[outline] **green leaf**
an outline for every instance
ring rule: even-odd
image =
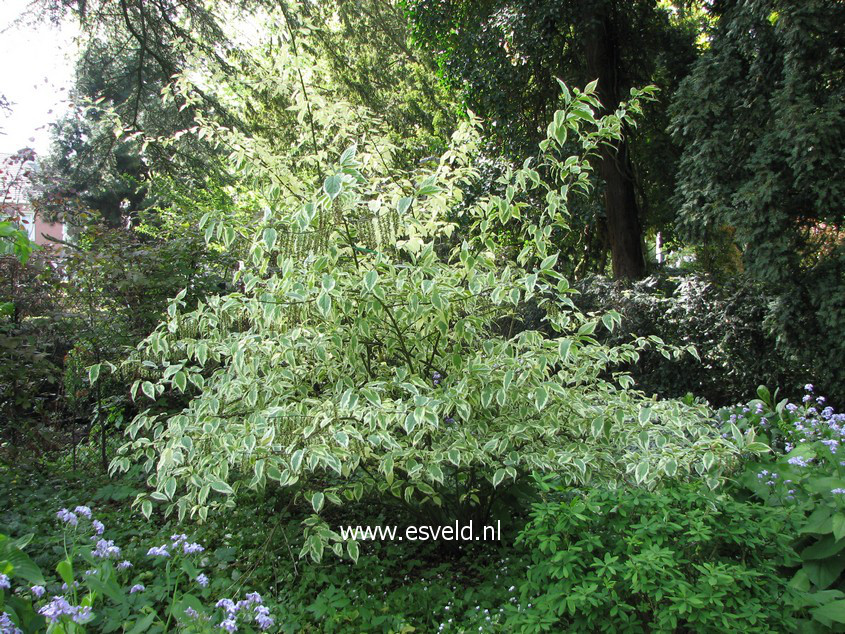
[[[45,581],[40,568],[32,560],[28,555],[18,548],[7,542],[0,554],[0,560],[4,560],[13,566],[12,576],[23,579],[34,585],[44,585]]]
[[[300,471],[299,470],[303,460],[304,454],[305,453],[304,449],[300,449],[291,454],[291,470],[294,472]]]
[[[233,489],[224,481],[220,479],[217,479],[210,482],[210,485],[213,490],[218,492],[224,494],[228,495],[233,493]]]
[[[174,477],[170,477],[165,480],[164,487],[164,491],[168,499],[172,500],[175,493],[176,487],[176,481]]]
[[[547,257],[541,262],[540,266],[540,270],[546,271],[553,270],[553,268],[556,263],[558,258],[558,254],[554,254]]]
[[[325,497],[322,492],[317,492],[312,495],[311,500],[311,504],[314,511],[318,513],[322,508],[324,504]]]
[[[345,150],[341,155],[339,159],[339,163],[341,166],[348,167],[354,166],[355,161],[354,161],[357,149],[357,145],[353,144]]]
[[[650,418],[651,418],[652,412],[651,408],[646,407],[639,410],[638,419],[641,424],[645,424],[649,422]]]
[[[434,185],[425,185],[418,190],[417,191],[417,196],[423,196],[437,194],[442,190],[438,186]]]
[[[832,526],[834,538],[837,540],[839,540],[845,537],[845,514],[840,512],[833,516],[832,521]]]
[[[804,561],[820,559],[826,559],[840,552],[845,546],[845,540],[837,539],[832,535],[828,534],[821,538],[814,544],[806,548],[801,552],[801,556]]]
[[[411,206],[413,199],[412,197],[404,197],[399,199],[397,203],[397,211],[399,216],[403,216],[408,210]]]
[[[101,364],[96,364],[89,367],[89,381],[91,385],[95,384],[100,374]]]
[[[404,429],[407,434],[411,434],[417,423],[416,415],[415,412],[409,412],[405,418],[403,425]]]
[[[534,392],[534,396],[535,406],[539,412],[546,404],[549,396],[548,392],[544,386],[538,386]]]
[[[572,345],[572,341],[569,339],[565,339],[560,342],[559,347],[559,357],[561,362],[565,362],[569,355],[570,349]]]
[[[330,199],[333,200],[337,197],[341,190],[342,186],[342,177],[338,174],[329,176],[325,179],[323,187],[325,193],[329,195]]]
[[[317,306],[319,311],[324,318],[327,318],[331,312],[332,300],[330,295],[324,291],[321,291],[317,299]]]
[[[63,581],[69,586],[73,586],[73,569],[72,562],[67,558],[57,563],[56,570]]]
[[[372,292],[376,285],[379,277],[378,272],[374,270],[370,270],[365,274],[364,281],[364,286],[368,292]]]
[[[272,251],[276,243],[277,237],[277,232],[275,228],[269,227],[264,229],[263,235],[263,239],[268,251]]]
[[[154,612],[150,612],[142,618],[135,622],[134,627],[126,634],[142,634],[148,631],[148,630],[158,615]]]
[[[356,563],[358,562],[359,554],[359,546],[357,542],[353,540],[347,542],[347,551],[351,559]]]
[[[506,475],[505,469],[501,468],[494,473],[492,482],[494,487],[498,487],[498,485],[502,482]]]
[[[845,623],[845,599],[841,599],[839,600],[832,601],[812,610],[813,616],[817,619],[831,621],[838,623]]]
[[[637,466],[635,470],[635,479],[638,484],[644,482],[649,472],[649,463],[645,461],[641,461]]]
[[[174,375],[173,380],[174,384],[178,387],[180,391],[184,393],[186,389],[187,381],[187,377],[184,371],[181,370]]]
[[[144,394],[150,399],[155,400],[155,386],[149,381],[145,381],[141,384],[141,388]]]

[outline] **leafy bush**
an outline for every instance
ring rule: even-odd
[[[742,400],[761,383],[798,389],[807,372],[797,360],[780,348],[765,322],[770,310],[771,299],[759,286],[738,278],[721,282],[696,273],[674,274],[666,271],[636,283],[615,282],[599,277],[588,278],[577,285],[579,292],[576,302],[581,310],[603,312],[616,309],[621,315],[621,327],[600,338],[610,344],[618,344],[630,332],[655,334],[669,344],[677,346],[694,345],[698,356],[666,357],[655,350],[643,352],[636,364],[627,366],[638,388],[649,394],[654,393],[666,398],[682,396],[689,393],[705,398],[715,406],[727,406]]]
[[[786,399],[778,401],[764,386],[758,389],[759,399],[720,412],[727,425],[734,424],[744,429],[757,429],[763,439],[771,444],[773,452],[768,460],[749,463],[740,482],[757,497],[772,507],[786,509],[799,521],[800,535],[792,545],[801,555],[800,566],[790,583],[802,593],[801,606],[809,608],[809,617],[829,631],[845,631],[845,489],[845,466],[841,447],[845,440],[845,414],[836,413],[823,396],[815,394],[813,385],[807,383],[801,403],[791,403]]]
[[[80,505],[71,510],[61,509],[55,514],[63,526],[64,556],[56,567],[57,579],[46,580],[40,570],[22,550],[33,536],[13,541],[0,534],[0,602],[2,630],[22,634],[44,631],[78,633],[89,627],[94,631],[111,632],[121,629],[142,632],[151,628],[189,632],[236,631],[251,632],[268,630],[276,622],[259,593],[251,592],[239,601],[226,598],[208,603],[210,579],[202,570],[204,547],[182,534],[174,534],[166,543],[149,547],[143,561],[129,561],[115,541],[105,538],[106,526],[94,517],[89,507]],[[12,579],[22,580],[27,584],[15,589],[7,601],[3,590],[12,591]]]
[[[39,452],[51,446],[50,431],[54,427],[61,373],[62,359],[71,342],[70,324],[62,315],[56,300],[63,273],[49,254],[40,249],[25,262],[9,255],[0,256],[0,277],[4,282],[0,289],[0,324],[0,437],[3,443],[3,453],[15,457],[28,450]]]
[[[736,501],[724,494],[710,494],[695,482],[653,491],[626,488],[598,489],[535,505],[531,522],[519,538],[532,552],[526,579],[519,586],[521,608],[510,607],[508,622],[512,631],[668,632],[683,631],[708,632],[742,631],[747,632],[795,631],[793,592],[778,574],[780,566],[794,563],[797,557],[789,544],[794,534],[785,510]]]
[[[573,308],[568,282],[554,269],[558,255],[549,251],[553,230],[565,230],[567,196],[589,187],[589,158],[605,140],[618,137],[629,110],[596,120],[594,84],[585,91],[564,92],[564,108],[556,113],[541,148],[543,164],[507,174],[505,197],[487,197],[467,210],[474,232],[451,251],[439,248],[454,228],[442,217],[461,197],[460,184],[474,175],[465,162],[475,136],[465,131],[432,174],[406,195],[397,187],[386,194],[387,181],[367,182],[357,157],[374,161],[376,150],[348,148],[309,202],[268,212],[252,236],[250,266],[237,275],[242,291],[209,299],[187,313],[181,292],[168,309],[169,319],[145,340],[134,363],[149,368],[155,380],[136,381],[131,392],[153,400],[186,393],[189,406],[175,413],[154,404],[129,425],[130,442],[112,465],[127,470],[134,459],[142,463],[156,492],[137,501],[148,516],[154,499],[166,503],[168,512],[205,518],[210,508],[232,505],[231,493],[243,487],[261,488],[273,480],[308,499],[315,513],[372,492],[446,517],[484,519],[504,490],[536,471],[555,472],[569,482],[625,481],[639,484],[675,474],[702,473],[713,487],[738,450],[733,440],[722,439],[707,422],[708,410],[670,401],[655,401],[629,389],[631,378],[610,369],[633,361],[654,341],[642,338],[614,347],[599,344],[593,335],[598,327],[613,328],[619,319],[613,312],[591,320]],[[534,300],[544,312],[554,338],[532,330],[502,336],[498,324],[515,315],[521,302]],[[319,559],[328,544],[341,555],[340,536],[314,516],[303,552]],[[517,227],[525,246],[513,262],[498,261],[495,227]],[[204,221],[207,234],[232,245],[241,230],[210,214]],[[579,139],[585,156],[560,160],[557,153],[570,133]],[[520,195],[538,189],[546,208],[530,210]],[[561,175],[553,185],[542,181],[539,171]],[[357,557],[358,543],[347,542],[349,556]],[[754,447],[751,435],[735,442]]]

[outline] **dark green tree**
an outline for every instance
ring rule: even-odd
[[[407,5],[418,41],[438,58],[442,75],[470,108],[491,121],[498,150],[508,156],[524,156],[544,134],[549,114],[555,110],[559,93],[556,77],[578,87],[598,79],[598,95],[606,111],[614,111],[636,85],[656,84],[668,94],[695,57],[695,31],[691,22],[675,19],[670,9],[655,0],[583,0],[524,2],[505,0],[473,0],[445,3],[434,0],[408,0]],[[615,277],[638,278],[646,273],[642,236],[643,207],[660,207],[662,200],[648,200],[649,194],[665,200],[673,156],[662,128],[665,107],[663,101],[652,106],[639,136],[628,130],[624,139],[603,148],[596,167],[603,186],[598,190],[603,199],[605,244],[610,249]],[[654,147],[659,151],[644,152],[632,149],[637,144]]]
[[[681,227],[687,236],[701,243],[717,241],[721,233],[733,234],[748,275],[769,285],[781,298],[769,317],[781,341],[805,367],[806,371],[843,397],[845,338],[845,258],[843,226],[845,215],[845,4],[834,0],[750,0],[741,2],[724,0],[711,5],[718,22],[710,34],[710,46],[681,85],[672,108],[672,132],[683,147],[677,191]]]
[[[199,53],[206,62],[225,67],[229,44],[219,23],[222,17],[199,2],[120,0],[116,2],[72,0],[43,0],[39,6],[43,17],[78,20],[83,30],[83,47],[76,64],[76,76],[71,95],[75,107],[54,126],[54,148],[42,163],[41,179],[42,203],[54,212],[64,212],[66,220],[79,222],[78,211],[92,211],[114,227],[152,203],[149,177],[154,172],[202,184],[209,175],[224,176],[217,169],[217,152],[188,134],[181,143],[157,143],[155,139],[168,137],[193,125],[194,113],[200,108],[211,111],[231,125],[234,117],[210,97],[200,92],[198,104],[164,103],[160,95],[174,75],[190,67],[192,54]]]

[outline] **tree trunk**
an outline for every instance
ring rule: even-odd
[[[614,278],[638,279],[645,276],[646,271],[642,243],[642,233],[627,140],[623,139],[601,149],[599,160],[599,173],[605,184],[605,210],[608,240],[610,244]],[[609,3],[599,2],[590,28],[585,39],[585,52],[588,74],[598,80],[597,93],[606,112],[614,112],[622,99],[620,84],[620,67],[618,45]]]

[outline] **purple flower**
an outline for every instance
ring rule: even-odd
[[[265,606],[260,605],[255,608],[256,617],[255,615],[255,620],[261,630],[265,630],[273,626],[274,620],[269,613],[269,609]]]
[[[798,408],[798,406],[792,403],[788,403],[786,406],[786,409],[791,412],[795,412]]]
[[[814,386],[813,385],[808,383],[804,387],[805,391],[811,392],[814,390]]]
[[[238,611],[238,607],[231,599],[225,598],[219,600],[215,606],[219,608],[223,608],[229,615],[233,614]]]
[[[196,580],[198,584],[202,587],[207,587],[209,583],[209,579],[208,578],[204,573],[200,573],[197,577]]]
[[[91,509],[86,506],[77,506],[73,511],[78,515],[83,516],[91,520],[92,513]]]
[[[97,543],[92,555],[99,558],[116,558],[120,556],[120,548],[116,546],[112,540],[99,539]]]
[[[837,495],[845,495],[845,488],[835,488],[831,490],[831,493]]]
[[[199,613],[193,608],[189,606],[185,610],[186,615],[190,618],[195,619],[199,617]]]
[[[61,617],[65,615],[73,617],[77,614],[78,608],[70,604],[65,597],[59,596],[54,596],[50,602],[39,609],[39,613],[51,622],[54,623],[58,622]]]
[[[795,456],[788,459],[787,462],[792,465],[801,467],[805,467],[809,466],[809,462],[804,458],[800,456]]]
[[[134,584],[130,589],[130,594],[132,594],[145,591],[145,586],[142,584]]]
[[[237,632],[238,628],[235,619],[230,617],[220,623],[219,627],[225,630],[230,633]]]
[[[2,612],[0,615],[0,631],[3,634],[22,634],[22,630],[16,627],[8,613]]]
[[[67,510],[68,509],[64,508],[58,511],[56,515],[58,519],[74,527],[78,525],[78,518],[76,514]]]
[[[809,402],[812,398],[812,396],[808,394],[802,398],[802,401],[805,403]]]
[[[204,551],[204,547],[197,543],[189,543],[185,542],[183,545],[184,554],[189,554],[200,553]]]
[[[72,620],[76,623],[83,623],[91,617],[92,609],[90,606],[77,606],[76,609],[76,613],[72,616]]]
[[[36,585],[29,589],[36,598],[40,598],[44,595],[46,591],[44,586]]]
[[[97,535],[102,535],[104,531],[104,527],[103,523],[98,520],[94,519],[96,520],[92,520],[92,527],[94,528]]]
[[[148,550],[147,554],[148,556],[165,557],[169,557],[170,553],[167,550],[166,545],[158,547],[152,547]]]
[[[251,604],[253,603],[258,604],[262,604],[262,598],[258,592],[254,592],[246,594],[246,600]]]
[[[9,589],[10,587],[10,582],[9,577],[5,574],[0,574],[0,589]]]
[[[184,534],[174,534],[171,536],[171,540],[175,548],[176,547],[183,542],[188,542],[188,537]]]
[[[129,568],[132,567],[132,563],[128,560],[124,560],[117,564],[116,568],[119,570],[124,570]]]

